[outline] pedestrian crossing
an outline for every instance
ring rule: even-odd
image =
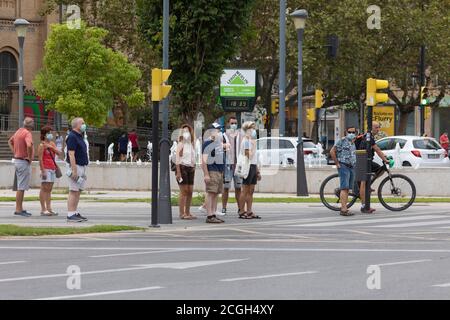
[[[357,227],[359,226],[367,228],[385,228],[387,229],[392,228],[397,229],[402,228],[425,227],[430,227],[444,229],[450,228],[450,214],[417,214],[415,215],[406,216],[378,217],[374,216],[370,217],[364,216],[355,216],[350,218],[334,217],[327,220],[317,221],[306,221],[304,220],[300,223],[294,223],[289,225],[289,227],[314,228],[344,227],[348,226]]]

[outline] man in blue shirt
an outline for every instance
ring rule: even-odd
[[[205,135],[207,136],[202,148],[202,161],[201,166],[203,170],[207,196],[205,201],[207,213],[206,223],[223,223],[224,221],[216,217],[218,195],[223,192],[223,174],[225,165],[224,162],[224,145],[222,135],[220,131],[221,126],[217,123],[214,123],[208,127]]]
[[[340,195],[341,207],[340,214],[344,216],[349,216],[353,215],[347,208],[349,189],[353,189],[354,183],[354,167],[356,163],[356,148],[354,143],[356,136],[356,127],[348,127],[346,136],[336,142],[330,152],[331,157],[334,161],[338,170],[340,181]]]
[[[69,178],[68,214],[66,219],[70,222],[83,222],[88,220],[78,212],[78,205],[82,189],[84,190],[87,177],[86,176],[87,167],[89,163],[87,146],[82,135],[86,132],[87,126],[82,118],[76,118],[72,120],[72,130],[69,135],[66,142],[67,148],[67,174]]]

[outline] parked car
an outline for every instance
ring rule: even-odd
[[[297,157],[297,137],[265,137],[257,140],[257,152],[258,160],[261,165],[294,165]],[[311,155],[317,158],[318,154],[318,149],[311,139],[303,138],[303,147],[305,156]]]
[[[396,145],[399,144],[399,158],[402,166],[406,167],[410,166],[414,167],[418,166],[427,167],[450,167],[450,161],[447,152],[441,146],[436,139],[430,137],[410,136],[389,136],[381,139],[375,142],[385,154],[389,156],[393,156],[396,160]],[[382,160],[375,154],[374,161],[381,164]]]

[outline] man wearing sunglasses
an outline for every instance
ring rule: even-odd
[[[346,136],[338,141],[333,147],[330,152],[331,157],[336,165],[340,180],[340,197],[341,207],[340,214],[343,216],[352,216],[347,207],[349,190],[354,188],[354,167],[356,163],[356,149],[354,141],[356,137],[356,127],[347,127]]]

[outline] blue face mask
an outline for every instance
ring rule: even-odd
[[[83,133],[86,132],[87,128],[86,124],[83,124],[80,129],[82,133],[83,131]]]
[[[354,139],[356,135],[353,133],[349,133],[348,132],[347,137],[349,140],[353,140]]]
[[[231,130],[237,130],[237,124],[231,124],[230,127]]]
[[[46,135],[46,139],[50,141],[53,140],[53,134],[50,133]]]
[[[255,139],[257,138],[257,134],[256,130],[252,130],[251,136],[254,140]]]

